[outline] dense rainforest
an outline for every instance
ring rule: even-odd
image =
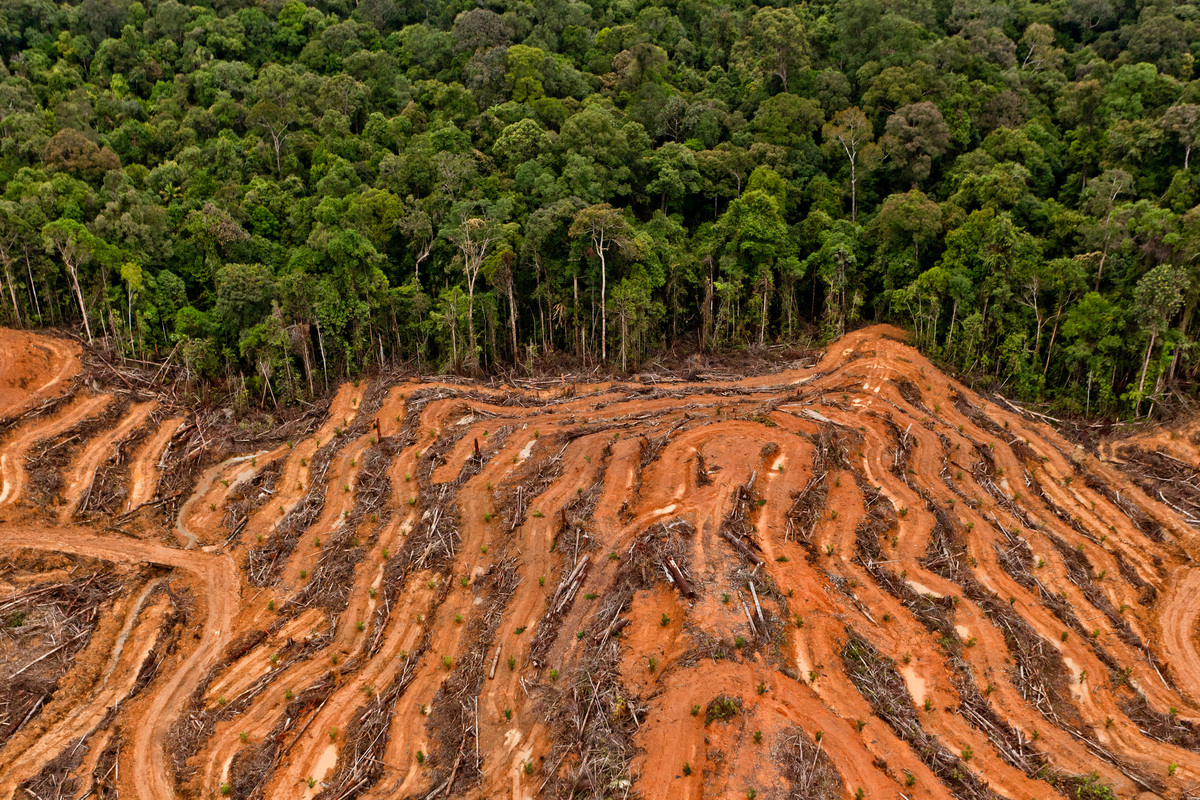
[[[866,321],[889,321],[908,327],[921,347],[961,373],[1061,411],[1132,415],[1186,400],[1200,371],[1196,309],[1200,294],[1200,185],[1188,166],[1200,133],[1200,5],[1166,0],[825,0],[757,6],[735,0],[477,0],[195,0],[6,0],[0,6],[0,323],[67,326],[132,358],[174,361],[192,382],[234,388],[244,403],[294,403],[338,378],[402,359],[423,370],[533,369],[552,355],[581,366],[629,373],[666,348],[703,353],[827,339]]]

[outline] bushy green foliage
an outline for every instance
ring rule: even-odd
[[[178,359],[189,382],[222,384],[249,403],[290,403],[387,360],[404,359],[426,369],[488,370],[560,353],[625,372],[666,346],[712,350],[834,336],[867,321],[891,321],[913,328],[919,346],[961,372],[1023,397],[1055,400],[1060,411],[1142,413],[1197,377],[1196,313],[1200,292],[1200,186],[1189,165],[1200,136],[1200,90],[1193,57],[1200,17],[1188,3],[891,4],[853,0],[760,6],[693,0],[674,4],[549,2],[481,7],[391,0],[210,0],[92,0],[82,3],[0,3],[0,323],[73,326],[133,355]]]
[[[715,721],[724,721],[737,715],[741,708],[741,698],[719,695],[709,702],[705,710],[705,726]]]

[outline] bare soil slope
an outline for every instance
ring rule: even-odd
[[[502,387],[383,379],[341,386],[323,412],[251,432],[235,416],[176,407],[168,396],[82,378],[79,354],[57,340],[1,332],[0,402],[0,798],[472,798],[619,797],[903,798],[1194,797],[1200,789],[1200,687],[1197,442],[1193,428],[1104,446],[1102,461],[1009,404],[995,406],[945,377],[890,328],[873,327],[836,340],[817,363],[737,381],[577,384],[549,381]]]

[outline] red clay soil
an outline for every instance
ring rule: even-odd
[[[373,797],[926,798],[1193,797],[1200,782],[1200,575],[1188,486],[1198,482],[1197,423],[1136,432],[1090,453],[1014,406],[986,401],[940,373],[893,328],[875,326],[835,340],[817,365],[718,384],[543,384],[494,388],[422,381],[345,384],[305,435],[241,439],[241,450],[189,437],[195,414],[137,399],[112,423],[83,425],[60,477],[57,525],[26,503],[27,458],[108,409],[122,387],[81,387],[75,346],[57,339],[0,331],[0,418],[12,418],[56,395],[74,393],[55,408],[15,421],[0,440],[0,593],[72,577],[54,553],[114,563],[127,577],[52,693],[0,747],[0,798],[59,796],[337,798]],[[74,510],[118,445],[159,418],[128,450],[126,499],[98,523],[73,524]],[[163,465],[183,457],[197,464],[167,527],[156,513]],[[47,634],[6,615],[0,594],[0,624],[13,648]]]
[[[18,330],[0,329],[0,419],[7,418],[41,401],[55,397],[70,389],[70,381],[80,369],[79,348],[74,342]]]

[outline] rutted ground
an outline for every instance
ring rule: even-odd
[[[145,391],[83,379],[76,347],[19,334],[30,356],[0,361],[0,623],[0,686],[0,797],[105,797],[559,797],[1023,798],[1193,795],[1200,782],[1200,573],[1193,568],[1200,501],[1195,428],[1142,433],[1089,454],[1012,404],[987,402],[941,374],[888,327],[850,333],[808,364],[739,382],[492,386],[378,379],[340,386],[323,410],[247,434],[230,416],[173,407]]]

